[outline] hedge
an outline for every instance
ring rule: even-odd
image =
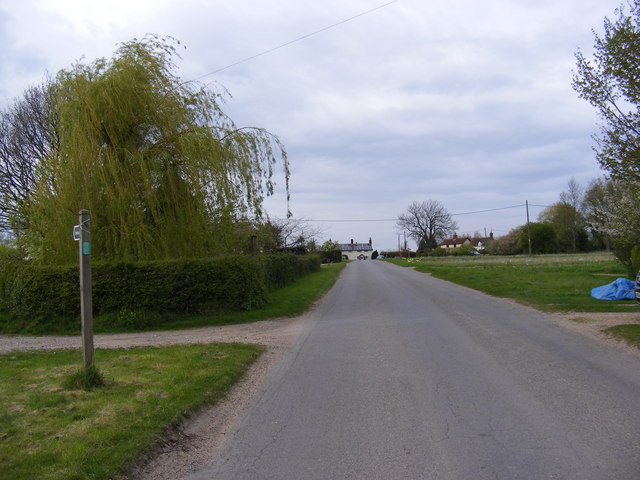
[[[329,251],[321,251],[319,252],[321,259],[322,263],[340,263],[342,260],[342,250],[331,250]]]
[[[156,262],[105,264],[95,263],[92,268],[93,309],[95,315],[125,310],[185,313],[209,313],[255,309],[264,306],[268,301],[268,291],[286,285],[311,272],[319,269],[320,263],[319,257],[279,254],[260,257],[244,256],[234,256],[200,260],[179,260]],[[16,316],[79,316],[79,276],[78,267],[39,266],[22,263],[18,269],[14,266],[0,266],[0,308]]]

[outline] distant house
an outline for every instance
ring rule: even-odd
[[[474,237],[470,239],[471,243],[472,246],[477,250],[481,250],[485,248],[487,243],[488,242],[493,240],[493,234],[494,233],[490,232],[488,237]]]
[[[477,250],[481,250],[485,247],[487,242],[493,239],[493,233],[490,233],[489,237],[475,237],[463,236],[459,237],[456,233],[453,237],[443,240],[440,245],[440,248],[447,249],[459,248],[463,246],[472,246]]]
[[[460,237],[456,234],[454,234],[453,237],[443,240],[440,245],[440,248],[447,249],[459,248],[463,246],[471,244],[471,238],[466,236]]]
[[[371,237],[368,243],[356,243],[352,238],[350,243],[340,244],[340,249],[342,252],[342,260],[362,260],[369,259],[373,251]]]

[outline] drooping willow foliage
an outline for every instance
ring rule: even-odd
[[[192,82],[183,83],[174,73],[175,42],[154,36],[120,45],[112,59],[99,59],[88,65],[79,63],[59,73],[53,83],[52,98],[60,147],[42,159],[36,170],[33,192],[22,208],[29,227],[21,236],[21,241],[31,256],[47,263],[64,263],[76,261],[77,247],[71,235],[80,208],[91,211],[92,251],[94,258],[108,260],[142,260],[205,256],[233,251],[238,244],[238,222],[261,217],[263,197],[274,192],[274,168],[281,163],[288,193],[289,169],[285,151],[278,138],[262,129],[237,127],[221,110],[221,95]]]

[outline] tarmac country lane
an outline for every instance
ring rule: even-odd
[[[313,313],[312,324],[269,375],[261,389],[238,418],[212,462],[187,478],[192,479],[540,479],[640,479],[640,358],[556,325],[546,315],[383,262],[361,261],[350,264],[328,296]]]

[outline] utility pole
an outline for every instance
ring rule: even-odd
[[[530,256],[532,255],[532,248],[531,233],[530,224],[529,211],[528,200],[526,200],[526,206],[527,224],[528,244],[529,257]]]
[[[93,330],[92,296],[91,273],[91,263],[90,212],[82,209],[79,213],[79,224],[74,230],[74,239],[76,236],[76,231],[79,244],[80,284],[81,306],[81,326],[83,353],[84,366],[87,367],[93,364],[94,351]]]

